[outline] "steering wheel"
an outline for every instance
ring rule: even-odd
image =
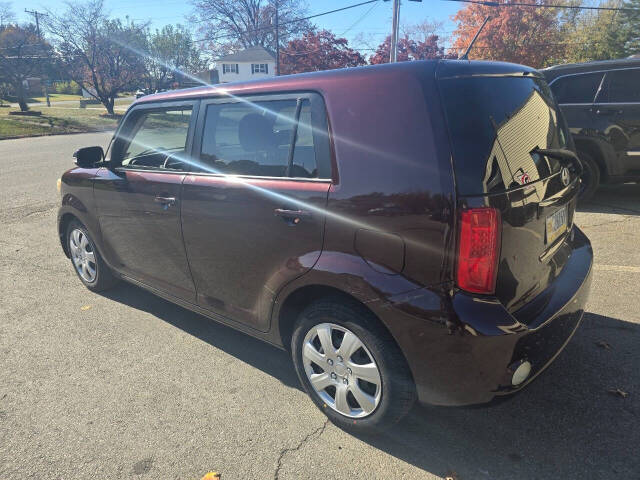
[[[166,169],[170,168],[171,162],[174,159],[175,163],[180,164],[182,163],[179,159],[175,158],[175,154],[173,153],[169,153],[165,158],[165,159],[162,165],[162,168]]]

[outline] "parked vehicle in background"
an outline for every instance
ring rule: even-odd
[[[619,60],[599,61],[577,64],[558,65],[542,70],[562,110],[574,139],[576,148],[584,166],[582,198],[590,198],[601,183],[640,182],[640,57]]]
[[[140,89],[135,92],[135,98],[138,99],[148,94],[144,91],[145,90]]]
[[[300,381],[316,405],[336,424],[355,431],[377,430],[395,423],[410,409],[415,399],[437,405],[470,405],[519,391],[548,366],[569,341],[581,321],[591,278],[592,252],[589,241],[573,222],[579,187],[580,162],[568,146],[568,133],[558,118],[558,108],[542,75],[525,66],[501,63],[457,61],[418,61],[280,77],[263,81],[190,89],[143,97],[129,108],[115,135],[106,162],[101,147],[87,147],[76,152],[78,166],[62,175],[58,231],[63,248],[81,281],[91,290],[104,290],[121,278],[206,316],[290,351]]]

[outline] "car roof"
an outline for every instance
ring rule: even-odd
[[[438,76],[442,77],[521,73],[530,74],[539,74],[536,70],[522,65],[500,62],[460,60],[423,60],[368,66],[347,68],[274,77],[263,79],[203,86],[157,93],[145,96],[135,101],[133,105],[140,104],[176,100],[185,100],[221,96],[245,95],[275,92],[311,91],[327,91],[333,88],[341,88],[351,80],[355,82],[375,82],[377,77],[397,73],[399,77],[408,75],[415,76],[434,75],[438,67]]]
[[[640,58],[625,58],[625,59],[593,61],[589,62],[557,65],[540,70],[545,76],[548,81],[564,75],[579,73],[585,73],[627,68],[640,67]]]

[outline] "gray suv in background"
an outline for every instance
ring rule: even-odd
[[[553,66],[542,70],[563,113],[574,140],[576,148],[584,167],[581,198],[585,199],[591,197],[600,183],[620,183],[640,180],[640,58],[629,58],[620,60],[601,61]]]

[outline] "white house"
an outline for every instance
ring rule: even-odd
[[[216,60],[215,67],[218,73],[218,78],[220,83],[234,82],[275,76],[275,54],[261,46],[256,46],[231,54],[227,55]]]

